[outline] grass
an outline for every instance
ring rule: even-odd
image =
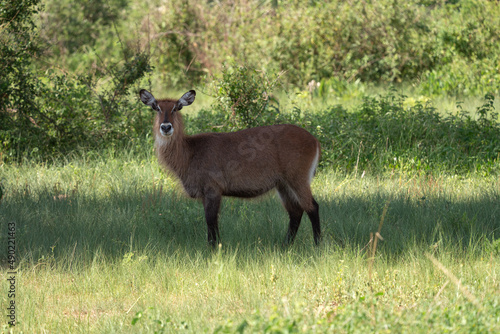
[[[2,317],[2,332],[177,332],[237,332],[244,327],[247,332],[324,332],[334,330],[342,332],[497,332],[500,328],[500,245],[499,240],[500,182],[497,176],[484,177],[383,175],[343,175],[323,170],[315,179],[312,189],[320,205],[324,240],[319,248],[313,247],[310,223],[305,217],[294,245],[286,249],[280,246],[286,231],[286,215],[274,193],[253,201],[226,199],[221,210],[222,246],[215,252],[206,246],[206,230],[201,203],[185,198],[174,181],[163,174],[152,155],[147,153],[138,158],[126,152],[122,155],[108,153],[104,157],[78,158],[51,164],[4,165],[0,167],[4,191],[0,214],[2,224],[1,245],[6,244],[8,221],[16,224],[17,285],[16,289],[17,327],[9,329]],[[1,307],[8,304],[6,270],[1,270]],[[378,231],[383,219],[376,250],[369,235]]]

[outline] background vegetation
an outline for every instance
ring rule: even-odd
[[[297,333],[322,332],[361,333],[372,332],[479,333],[500,332],[500,165],[500,127],[498,121],[500,82],[500,2],[479,0],[280,1],[276,0],[195,1],[191,0],[0,0],[0,249],[7,249],[7,223],[16,223],[17,326],[9,328],[2,316],[0,332],[136,332]],[[305,218],[294,245],[286,249],[279,246],[286,230],[286,212],[279,209],[279,200],[273,193],[255,201],[224,199],[220,217],[222,244],[215,252],[207,248],[202,204],[184,197],[175,180],[162,172],[153,153],[150,110],[137,100],[138,89],[147,87],[157,96],[179,96],[190,88],[198,91],[196,104],[183,110],[187,133],[231,131],[265,124],[292,123],[304,127],[319,139],[323,148],[320,168],[311,187],[320,207],[324,240],[320,247],[313,247],[310,223]],[[0,306],[9,303],[6,270],[0,274]],[[0,267],[7,268],[8,258],[0,254]]]
[[[325,150],[323,165],[334,165],[349,172],[356,168],[390,169],[394,158],[411,162],[418,169],[446,165],[469,171],[498,157],[499,140],[494,98],[500,89],[500,5],[494,1],[467,0],[459,1],[407,1],[387,0],[371,2],[319,1],[227,1],[152,0],[137,2],[124,0],[60,1],[27,0],[15,2],[3,1],[1,7],[2,47],[1,64],[3,73],[0,111],[1,161],[21,161],[28,156],[45,160],[79,149],[92,149],[137,144],[147,145],[151,115],[139,104],[136,95],[139,87],[149,87],[160,93],[182,91],[193,87],[207,94],[200,117],[190,117],[192,131],[213,129],[236,130],[244,127],[280,122],[299,123],[319,137]],[[485,97],[475,106],[466,109],[461,105],[442,110],[432,102],[438,94],[452,96],[460,102],[470,98]],[[354,99],[364,102],[347,107],[341,102]],[[397,88],[373,94],[378,88],[390,85]]]

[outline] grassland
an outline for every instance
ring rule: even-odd
[[[67,0],[2,2],[0,68],[4,68],[0,96],[0,333],[160,333],[164,332],[209,333],[338,333],[500,333],[500,129],[498,121],[499,95],[499,3],[479,0],[445,1],[308,2],[292,1],[89,1],[76,4]],[[220,219],[222,243],[216,250],[208,249],[202,204],[185,197],[176,182],[161,171],[152,152],[150,128],[152,114],[136,98],[140,87],[175,97],[192,88],[200,93],[195,105],[184,114],[188,133],[207,131],[231,131],[249,124],[239,124],[233,108],[254,112],[260,123],[292,122],[306,128],[321,141],[324,155],[312,188],[321,210],[323,244],[313,247],[311,225],[305,217],[294,245],[285,249],[281,244],[287,228],[287,217],[274,193],[255,200],[224,199]],[[16,327],[9,327],[8,307],[15,301]]]
[[[318,174],[313,184],[313,191],[320,205],[324,237],[321,247],[313,247],[310,223],[305,217],[295,243],[290,249],[280,246],[286,230],[286,215],[274,193],[253,201],[226,199],[221,210],[222,245],[214,252],[206,246],[206,230],[201,203],[185,198],[174,180],[162,174],[151,151],[142,154],[107,152],[100,156],[79,155],[60,162],[0,166],[4,194],[0,206],[2,252],[6,252],[7,222],[16,224],[16,284],[17,325],[9,329],[2,311],[2,332],[58,333],[171,332],[325,332],[334,330],[343,333],[389,332],[462,333],[494,333],[500,331],[500,201],[500,179],[492,175],[487,177],[442,175],[413,176],[397,173],[380,175],[338,174],[325,170]],[[0,302],[3,308],[9,301],[7,271],[2,269]]]

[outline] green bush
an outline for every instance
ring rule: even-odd
[[[421,77],[421,88],[423,93],[432,95],[445,94],[464,96],[482,95],[488,92],[495,93],[500,92],[500,32],[498,28],[500,25],[499,2],[474,0],[463,0],[443,7],[441,21],[436,27],[436,42],[434,56],[437,60],[436,65],[423,71]]]
[[[0,80],[0,160],[20,147],[24,147],[34,139],[43,135],[43,131],[34,125],[32,115],[37,114],[38,107],[36,101],[37,87],[39,83],[35,72],[32,68],[33,55],[39,51],[39,46],[37,42],[36,28],[32,18],[39,11],[39,0],[23,0],[17,1],[1,0],[0,5],[0,70],[1,74]]]
[[[79,147],[96,148],[105,144],[111,146],[118,144],[128,143],[144,134],[146,125],[141,116],[137,98],[130,99],[129,94],[130,87],[137,91],[136,83],[152,70],[149,63],[149,52],[122,46],[122,58],[113,62],[101,63],[98,70],[90,71],[85,75],[70,75],[51,70],[42,71],[33,66],[41,44],[33,18],[37,11],[38,1],[25,0],[17,2],[2,2],[0,9],[1,26],[4,31],[1,44],[0,65],[4,75],[0,80],[0,141],[1,149],[0,160],[5,161],[19,161],[26,157],[39,157],[46,160],[55,155],[66,153]]]
[[[160,51],[157,65],[160,71],[172,74],[168,80],[175,84],[179,75],[181,82],[208,72],[215,73],[221,70],[221,64],[230,57],[238,63],[272,72],[286,71],[286,82],[295,85],[303,85],[313,79],[318,80],[339,76],[346,79],[359,78],[364,80],[391,81],[414,77],[423,70],[433,66],[435,59],[433,52],[434,39],[429,35],[432,19],[418,1],[400,3],[396,0],[347,3],[343,1],[313,2],[306,3],[294,0],[284,1],[207,2],[203,3],[187,0],[170,0],[163,4],[157,12],[153,13],[152,34],[159,36],[155,41]]]
[[[245,66],[230,65],[224,64],[222,71],[222,75],[220,79],[213,81],[211,89],[215,98],[215,102],[212,106],[213,111],[226,115],[227,122],[226,124],[229,128],[238,129],[254,127],[258,125],[271,124],[276,120],[277,115],[276,113],[277,109],[272,107],[271,103],[277,101],[272,97],[272,93],[278,81],[278,77],[271,79],[267,74]]]
[[[483,94],[486,92],[496,93],[500,92],[500,62],[496,59],[492,58],[471,62],[468,60],[459,58],[451,63],[442,66],[442,67],[427,71],[422,75],[419,89],[421,93],[430,96],[444,95],[465,96],[473,96]]]
[[[215,102],[210,110],[202,110],[196,118],[186,117],[186,128],[189,133],[223,131],[233,131],[252,126],[286,123],[296,124],[308,130],[319,140],[322,146],[322,158],[319,166],[332,168],[348,173],[366,170],[374,172],[397,171],[413,173],[430,173],[443,171],[462,174],[473,172],[487,174],[500,171],[496,166],[500,152],[500,126],[494,106],[494,95],[487,94],[483,105],[473,112],[462,109],[460,103],[455,113],[442,114],[429,102],[411,101],[406,96],[398,94],[395,89],[382,96],[364,96],[362,104],[351,111],[340,105],[331,106],[324,110],[313,112],[296,107],[290,112],[280,112],[278,101],[269,106],[268,100],[263,98],[263,87],[251,83],[260,82],[270,82],[265,74],[256,75],[255,71],[248,68],[239,67],[231,72],[226,70],[221,79],[215,81],[213,85],[218,88]],[[254,98],[240,106],[236,105],[240,96]]]
[[[112,83],[107,88],[98,88],[98,78],[110,78],[103,75],[93,77],[87,76],[74,77],[49,71],[37,78],[35,89],[34,108],[25,113],[25,122],[17,113],[7,112],[3,113],[7,125],[1,132],[3,159],[7,161],[41,157],[43,160],[81,148],[91,149],[130,144],[143,138],[149,129],[150,115],[141,113],[141,107],[137,100],[129,97],[129,91],[132,87],[134,92],[138,90],[134,84],[150,70],[147,55],[138,53],[135,57],[113,67]]]
[[[73,53],[80,50],[84,47],[93,47],[103,31],[103,28],[111,26],[120,18],[120,13],[128,7],[129,0],[87,0],[78,2],[63,0],[46,1],[47,4],[44,13],[40,18],[41,32],[42,38],[51,45],[51,49],[54,55],[60,56]]]
[[[367,2],[323,1],[234,1],[230,2],[181,0],[135,2],[130,0],[90,1],[70,6],[64,1],[46,0],[46,10],[40,15],[41,35],[48,43],[46,55],[60,66],[81,73],[100,62],[99,55],[106,55],[104,62],[113,62],[121,56],[114,37],[117,31],[123,37],[122,44],[127,48],[134,44],[134,39],[138,34],[153,47],[153,64],[157,70],[154,79],[160,84],[169,87],[199,84],[207,74],[215,75],[223,71],[223,64],[227,61],[272,73],[283,73],[282,84],[303,89],[311,81],[321,82],[333,79],[350,84],[357,81],[381,84],[414,81],[413,85],[430,94],[479,95],[498,91],[498,69],[500,50],[500,3],[493,1],[474,0],[438,1],[413,1],[385,0]],[[47,67],[45,60],[37,64],[43,68]]]
[[[493,107],[494,95],[487,94],[483,105],[477,109],[478,119],[474,119],[469,111],[462,110],[459,106],[457,112],[444,117],[429,103],[424,104],[419,102],[412,106],[405,106],[406,97],[393,92],[383,96],[365,97],[361,106],[349,113],[343,106],[335,106],[314,115],[306,114],[302,125],[310,131],[320,140],[323,150],[322,164],[348,172],[367,169],[382,171],[430,172],[444,170],[459,173],[479,172],[487,174],[494,170],[498,171],[495,166],[500,152],[500,126],[498,122],[498,116]]]
[[[426,87],[430,73],[438,73],[438,81],[444,81],[440,91],[453,94],[457,92],[452,83],[453,77],[447,79],[446,74],[451,69],[453,73],[460,70],[463,64],[472,64],[472,72],[464,88],[457,90],[463,94],[484,94],[493,86],[500,52],[499,28],[500,6],[497,2],[476,0],[438,2],[385,0],[371,2],[319,1],[272,1],[200,2],[189,0],[170,0],[161,4],[158,10],[153,13],[147,33],[156,36],[153,41],[158,50],[156,65],[164,80],[172,85],[197,82],[207,73],[219,73],[226,59],[233,59],[236,63],[272,73],[285,72],[282,83],[302,87],[312,80],[319,82],[336,78],[350,82],[360,79],[364,82],[390,83],[421,79]],[[491,73],[486,76],[490,86],[484,86],[482,79],[484,68]],[[488,62],[487,68],[480,64],[484,61]],[[451,84],[449,92],[447,83]]]
[[[70,151],[81,145],[88,147],[112,146],[144,137],[149,131],[149,115],[141,115],[135,92],[151,69],[151,58],[156,66],[155,76],[150,80],[162,80],[161,85],[199,84],[208,73],[215,77],[212,93],[216,101],[210,111],[202,110],[199,118],[186,117],[189,131],[231,131],[253,126],[288,122],[302,125],[320,138],[324,149],[323,162],[347,171],[363,168],[408,168],[412,170],[426,170],[440,164],[462,172],[473,167],[486,173],[494,167],[498,152],[496,115],[490,102],[485,103],[476,121],[463,112],[443,117],[429,104],[404,105],[405,98],[394,94],[377,97],[365,97],[361,107],[349,112],[343,106],[334,106],[314,115],[298,108],[285,112],[272,94],[279,80],[264,73],[279,73],[280,86],[304,91],[307,83],[320,83],[311,96],[346,95],[362,100],[371,84],[415,80],[416,89],[426,94],[487,95],[488,102],[499,90],[500,6],[497,2],[472,0],[442,2],[385,0],[373,2],[311,1],[306,3],[295,1],[196,2],[191,0],[147,1],[146,6],[156,9],[148,14],[138,10],[134,2],[121,0],[85,2],[71,9],[47,0],[46,11],[40,13],[38,0],[2,1],[0,8],[1,43],[0,68],[5,75],[0,78],[0,140],[2,160],[16,160],[35,155],[45,157]],[[59,41],[50,48],[42,41]],[[88,37],[77,38],[80,33]]]

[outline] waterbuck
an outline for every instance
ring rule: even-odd
[[[140,92],[141,101],[152,108],[156,113],[153,129],[157,156],[160,163],[179,178],[186,192],[190,197],[202,200],[208,229],[208,242],[214,247],[219,237],[218,222],[218,214],[222,196],[229,196],[247,198],[256,197],[276,188],[283,204],[289,215],[289,225],[284,244],[291,244],[295,238],[304,210],[311,220],[315,245],[319,243],[321,234],[318,205],[312,195],[310,185],[320,158],[320,145],[317,139],[305,130],[297,126],[285,124],[257,127],[229,133],[206,133],[189,136],[185,135],[180,110],[184,107],[192,104],[197,93],[191,89],[178,100],[168,99],[157,100],[150,92],[143,89]]]

